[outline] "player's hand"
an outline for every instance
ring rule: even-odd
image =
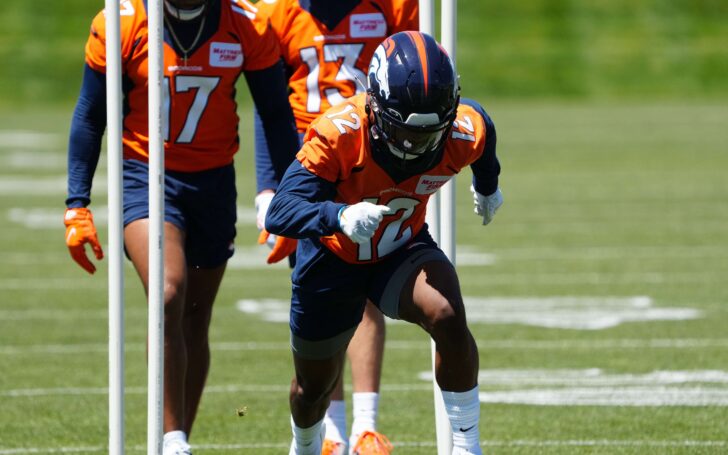
[[[359,244],[367,242],[373,236],[382,220],[384,215],[394,213],[389,207],[382,205],[377,205],[367,202],[361,202],[356,204],[344,207],[339,214],[339,223],[342,230],[352,241]]]
[[[84,244],[88,243],[95,255],[96,259],[100,260],[104,257],[102,249],[98,240],[97,232],[93,220],[93,216],[90,210],[86,208],[70,208],[65,211],[64,222],[66,229],[66,243],[73,259],[84,269],[91,274],[95,272],[96,268],[87,257]]]
[[[483,217],[483,225],[486,225],[491,222],[496,212],[503,202],[503,198],[501,190],[499,188],[492,194],[488,196],[485,196],[477,192],[471,184],[470,190],[473,194],[474,208],[475,213]]]
[[[263,229],[260,234],[258,240],[258,244],[268,244],[272,249],[267,258],[267,263],[270,264],[276,263],[284,259],[296,251],[297,245],[297,240],[281,236],[277,236],[269,233],[267,230]]]
[[[256,219],[256,223],[259,230],[263,230],[265,225],[265,220],[268,209],[272,199],[276,193],[270,190],[265,190],[260,193],[256,195],[255,199]]]
[[[260,234],[258,240],[258,244],[266,244],[269,248],[273,249],[276,242],[276,235],[268,233],[265,229],[265,220],[270,203],[275,193],[269,190],[265,190],[255,196],[256,222],[258,230],[259,228]]]

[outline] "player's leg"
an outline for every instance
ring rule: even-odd
[[[446,409],[453,432],[454,453],[482,454],[479,444],[479,428],[480,406],[478,396],[477,379],[479,363],[477,346],[467,326],[464,307],[457,276],[452,265],[442,260],[431,260],[421,264],[412,272],[402,288],[399,301],[399,318],[422,326],[430,335],[435,343],[435,376],[438,384],[442,391]]]
[[[386,439],[377,432],[376,422],[378,413],[379,393],[384,350],[385,332],[385,325],[384,316],[374,304],[368,301],[360,324],[351,341],[347,352],[352,372],[353,398],[353,420],[350,441],[350,447],[364,450],[369,447],[379,449],[371,451],[375,453],[388,453]]]
[[[329,403],[330,396],[340,377],[343,368],[345,356],[345,346],[338,351],[328,358],[306,358],[299,355],[294,351],[293,357],[294,361],[295,375],[291,384],[289,399],[294,435],[292,452],[298,455],[320,455],[323,441],[323,418]]]
[[[443,261],[430,261],[423,264],[412,273],[402,289],[400,297],[399,318],[420,325],[429,333],[435,342],[436,349],[435,368],[437,382],[443,390],[462,391],[471,389],[477,383],[478,361],[477,348],[466,324],[465,311],[459,288],[458,278],[451,264]]]
[[[348,452],[346,414],[346,406],[344,398],[344,393],[343,374],[340,376],[330,397],[330,402],[324,417],[325,437],[322,450],[321,455],[344,455]]]
[[[236,211],[235,169],[229,165],[192,174],[169,173],[179,194],[173,202],[185,227],[187,235],[185,246],[185,256],[187,260],[187,288],[183,320],[184,338],[187,355],[187,368],[185,376],[185,431],[189,435],[195,420],[210,366],[210,351],[208,334],[213,305],[225,271],[225,267],[234,250]]]
[[[291,332],[291,343],[295,372],[290,391],[291,423],[294,437],[290,453],[298,455],[310,454],[320,455],[324,436],[323,421],[330,397],[343,370],[347,347],[362,318],[366,301],[366,286],[370,278],[369,267],[350,264],[343,261],[321,245],[317,245],[308,239],[301,239],[292,278],[292,291],[289,323]]]
[[[165,243],[164,248],[164,360],[164,432],[185,431],[185,374],[187,367],[187,357],[182,325],[186,284],[186,265],[184,249],[185,233],[172,223],[164,222]],[[148,235],[149,219],[139,219],[128,224],[124,230],[125,250],[133,263],[148,296]]]
[[[322,455],[336,455],[346,453],[348,445],[354,448],[362,435],[364,439],[359,446],[379,445],[378,440],[383,438],[376,432],[376,420],[378,411],[379,391],[385,339],[385,323],[383,315],[375,305],[368,301],[361,321],[347,349],[347,356],[351,364],[353,389],[353,420],[351,437],[347,442],[346,431],[346,410],[344,398],[343,374],[338,382],[331,396],[331,400],[325,416],[326,433]]]
[[[209,339],[208,335],[213,305],[218,290],[225,271],[225,264],[209,269],[194,267],[188,267],[187,290],[185,301],[186,307],[183,322],[187,355],[187,364],[185,394],[185,431],[189,437],[195,419],[209,369],[210,359]]]
[[[435,376],[441,389],[453,433],[454,454],[480,454],[479,439],[479,422],[480,408],[477,389],[478,357],[477,347],[466,323],[465,310],[455,269],[424,229],[414,238],[409,247],[400,250],[380,264],[372,281],[370,297],[386,315],[416,324],[424,328],[436,343]]]

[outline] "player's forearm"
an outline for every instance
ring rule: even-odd
[[[490,117],[480,105],[471,100],[466,99],[462,101],[472,106],[480,113],[484,120],[486,132],[486,141],[482,155],[476,161],[471,164],[471,169],[473,173],[473,186],[480,194],[487,195],[493,194],[498,189],[498,180],[500,172],[500,165],[496,153],[497,136],[494,123]]]
[[[74,111],[70,130],[68,160],[68,197],[65,204],[69,207],[80,207],[88,205],[90,201],[91,184],[99,159],[102,139],[106,123],[105,88],[105,76],[85,66],[81,93]]]
[[[252,71],[245,74],[260,120],[267,148],[269,164],[265,161],[260,161],[262,165],[269,166],[263,175],[269,178],[271,166],[276,184],[280,181],[288,165],[292,162],[299,147],[299,141],[292,110],[288,101],[287,86],[282,60],[275,65],[260,71]]]
[[[255,165],[257,194],[264,190],[276,190],[278,186],[279,181],[275,176],[275,172],[268,147],[262,122],[256,108],[254,111],[254,131]]]
[[[302,167],[299,162],[294,161],[285,175],[269,207],[265,222],[266,230],[274,234],[292,238],[302,238],[319,237],[332,234],[340,230],[338,219],[338,211],[346,204],[336,203],[330,200],[335,190],[333,183],[324,180],[312,174]]]

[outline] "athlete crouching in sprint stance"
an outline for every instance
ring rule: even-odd
[[[361,319],[367,297],[387,316],[421,325],[436,343],[436,379],[442,391],[453,434],[453,454],[479,454],[478,350],[466,323],[464,306],[455,269],[430,236],[424,223],[427,201],[438,188],[468,164],[473,172],[473,188],[476,211],[487,225],[503,201],[497,184],[500,167],[495,153],[496,139],[494,124],[479,103],[459,99],[459,84],[451,59],[432,37],[418,32],[400,32],[384,40],[375,53],[368,69],[368,93],[355,96],[331,109],[312,123],[304,139],[304,145],[287,171],[269,208],[264,227],[273,234],[300,239],[296,265],[292,274],[291,335],[295,372],[290,394],[293,436],[290,454],[320,455],[323,436],[322,422],[333,389],[342,371],[347,345]]]

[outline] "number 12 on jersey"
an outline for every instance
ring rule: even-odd
[[[386,205],[392,210],[392,215],[385,215],[380,225],[378,230],[383,230],[379,237],[375,236],[367,242],[358,245],[358,260],[363,261],[369,261],[373,259],[373,255],[376,251],[377,258],[380,259],[400,247],[406,244],[412,237],[412,228],[409,226],[403,229],[403,225],[413,214],[417,205],[422,202],[417,199],[402,197],[390,200]],[[363,201],[379,205],[379,198],[366,198]]]

